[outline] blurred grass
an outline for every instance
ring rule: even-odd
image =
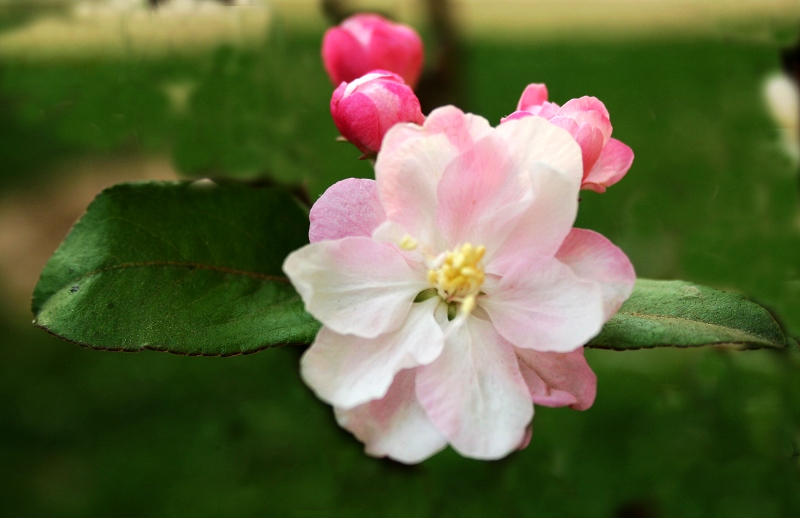
[[[599,378],[598,400],[588,412],[537,408],[531,447],[497,463],[470,461],[448,451],[415,468],[365,457],[358,443],[335,425],[329,408],[314,398],[297,376],[298,350],[286,348],[230,359],[186,358],[154,353],[99,353],[61,342],[29,326],[25,317],[0,315],[0,516],[230,516],[362,514],[396,516],[574,516],[787,517],[800,515],[800,361],[786,353],[664,350],[621,353],[591,350],[587,355]],[[775,310],[793,335],[800,335],[800,225],[797,172],[777,146],[777,132],[761,103],[761,78],[778,68],[777,46],[756,41],[680,37],[636,42],[468,43],[464,56],[465,108],[497,121],[512,110],[526,83],[546,81],[556,103],[585,94],[596,95],[609,106],[616,137],[631,145],[637,156],[629,176],[605,194],[584,193],[578,225],[598,230],[623,247],[642,276],[685,279],[745,293]],[[0,189],[6,192],[44,184],[52,179],[52,166],[67,158],[89,154],[172,154],[175,166],[186,174],[259,176],[306,183],[313,198],[339,178],[372,174],[353,147],[333,141],[337,134],[327,112],[331,88],[318,60],[319,36],[284,31],[274,33],[265,47],[248,50],[220,48],[210,55],[157,60],[0,63]],[[171,103],[166,85],[190,85],[185,111]]]

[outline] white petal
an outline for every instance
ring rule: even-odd
[[[490,322],[472,316],[448,330],[445,339],[445,347],[440,357],[430,365],[418,368],[416,393],[424,409],[437,428],[457,451],[465,456],[482,459],[498,459],[517,449],[524,437],[526,428],[533,415],[533,407],[528,390],[520,372],[517,358],[512,347],[495,331]]]
[[[349,410],[335,408],[335,414],[339,425],[350,431],[360,440],[365,443],[365,451],[372,456],[381,457],[387,456],[395,460],[408,464],[418,463],[440,451],[446,446],[446,440],[429,419],[417,399],[415,393],[415,381],[416,369],[408,369],[398,373],[386,396]]]
[[[349,237],[338,240],[317,242],[306,246],[290,254],[284,262],[283,269],[301,296],[309,312],[327,327],[339,334],[350,334],[370,338],[398,329],[406,317],[414,299],[419,292],[428,287],[427,281],[412,270],[402,255],[395,247],[364,237]]]
[[[442,350],[444,335],[433,314],[441,301],[437,296],[426,301],[414,304],[402,326],[396,331],[373,338],[362,338],[351,335],[340,335],[323,326],[314,343],[306,352],[301,361],[301,371],[303,379],[317,394],[321,399],[339,408],[351,408],[385,396],[395,376],[400,370],[430,363],[438,357]]]

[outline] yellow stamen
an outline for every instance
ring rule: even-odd
[[[419,243],[414,238],[407,234],[399,241],[399,247],[403,250],[410,251],[416,249]]]
[[[465,243],[452,251],[441,255],[432,265],[428,273],[428,280],[438,291],[441,298],[448,302],[461,302],[461,311],[468,314],[475,308],[476,298],[484,281],[484,273],[481,261],[485,253],[485,247],[481,246],[475,247],[469,243]]]
[[[475,295],[466,296],[462,302],[461,309],[462,313],[468,315],[474,308],[476,304]]]

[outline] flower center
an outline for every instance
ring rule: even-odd
[[[480,293],[480,289],[484,281],[484,273],[481,261],[485,253],[485,246],[474,246],[469,243],[465,243],[451,251],[440,254],[436,259],[428,272],[428,280],[437,290],[440,297],[447,302],[462,302],[461,310],[465,313],[469,313],[474,308],[476,296]]]

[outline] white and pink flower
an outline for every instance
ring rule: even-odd
[[[631,148],[618,140],[611,137],[612,129],[608,112],[604,104],[596,98],[587,96],[570,100],[562,106],[548,101],[548,92],[545,84],[529,84],[524,91],[517,105],[517,111],[502,119],[500,123],[530,116],[539,116],[568,131],[580,145],[583,161],[583,172],[582,189],[587,189],[602,193],[610,186],[622,179],[630,168],[634,157]]]
[[[597,380],[583,357],[583,345],[594,336],[630,294],[636,276],[628,259],[617,247],[595,232],[573,228],[583,173],[582,151],[568,132],[539,117],[527,117],[492,128],[485,119],[448,106],[434,111],[422,126],[400,123],[387,132],[376,163],[376,180],[348,179],[331,186],[311,209],[310,244],[290,254],[283,267],[310,311],[324,326],[302,360],[302,376],[321,399],[333,404],[338,422],[365,443],[367,453],[409,463],[420,462],[449,444],[462,455],[481,459],[499,459],[525,444],[535,404],[585,409],[593,405]]]

